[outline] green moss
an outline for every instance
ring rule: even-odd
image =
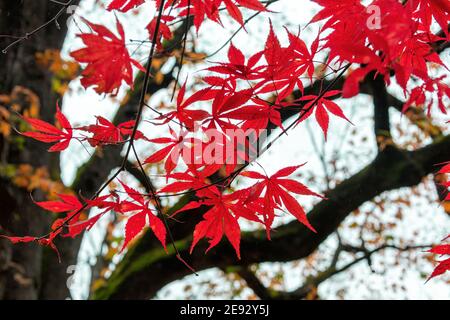
[[[5,165],[1,165],[0,168],[0,176],[7,178],[11,178],[15,176],[16,174],[16,172],[17,166],[11,164],[7,164]]]
[[[120,263],[109,279],[107,279],[107,284],[96,291],[91,298],[94,300],[105,300],[111,297],[125,280],[132,275],[144,269],[157,261],[167,258],[175,256],[175,252],[172,246],[167,247],[167,253],[161,248],[151,250],[135,258],[132,251],[129,252]],[[176,247],[181,251],[187,249],[189,245],[189,241],[184,240],[175,242]],[[135,259],[132,261],[129,259]]]

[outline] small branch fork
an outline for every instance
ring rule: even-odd
[[[357,247],[345,244],[340,241],[330,264],[324,271],[320,272],[314,277],[310,277],[306,279],[304,284],[295,290],[290,292],[278,291],[268,288],[260,281],[255,272],[251,270],[250,266],[246,266],[240,267],[236,273],[242,278],[258,297],[264,300],[280,299],[285,300],[289,300],[304,299],[323,282],[337,274],[341,273],[349,269],[355,265],[365,260],[367,261],[370,268],[374,272],[371,266],[371,258],[374,254],[387,249],[393,249],[401,252],[424,249],[432,247],[434,244],[407,246],[402,247],[390,244],[385,244],[371,250],[368,250],[364,247]],[[341,252],[364,253],[360,257],[356,258],[342,266],[338,268],[337,265]]]
[[[27,40],[34,35],[40,32],[53,23],[55,23],[59,29],[58,18],[70,7],[75,0],[69,0],[66,2],[57,1],[53,0],[49,0],[50,2],[61,5],[62,7],[56,14],[53,18],[49,20],[35,29],[28,32],[21,36],[4,35],[0,35],[0,38],[11,38],[16,39],[4,48],[2,49],[2,53],[5,54],[9,51],[8,50],[22,42]]]

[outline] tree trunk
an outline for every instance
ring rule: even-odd
[[[76,262],[78,248],[71,248],[73,252],[64,252],[64,261],[59,265],[54,254],[36,244],[12,245],[5,240],[0,240],[0,299],[29,299],[46,298],[63,299],[69,296],[67,287],[65,270],[67,266]],[[57,96],[51,89],[52,74],[39,66],[36,62],[36,53],[48,50],[58,50],[62,47],[67,31],[66,22],[67,16],[64,11],[57,22],[50,23],[45,29],[30,36],[0,55],[0,94],[9,95],[14,88],[20,86],[30,90],[40,99],[40,117],[44,120],[53,121]],[[47,233],[52,217],[48,213],[38,209],[32,201],[28,191],[17,188],[9,179],[0,178],[0,199],[2,206],[0,221],[1,232],[16,235],[34,235],[39,236]],[[60,10],[65,10],[64,6],[45,0],[1,0],[0,5],[0,34],[21,37],[41,26],[57,15]],[[46,152],[45,145],[26,140],[26,147],[21,147],[3,138],[1,158],[6,160],[0,165],[13,164],[29,164],[36,168],[46,166],[52,174],[53,179],[59,179],[59,156]],[[17,38],[0,37],[0,49],[5,48]],[[33,198],[42,199],[40,192],[33,192]],[[51,290],[46,289],[51,282]],[[79,1],[73,1],[74,6]],[[56,261],[57,268],[54,267]]]

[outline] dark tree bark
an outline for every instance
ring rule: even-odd
[[[9,94],[17,85],[31,90],[39,98],[41,118],[48,121],[53,119],[57,96],[51,89],[52,74],[39,66],[36,62],[36,54],[47,49],[58,50],[62,47],[67,32],[66,24],[67,14],[62,14],[58,22],[50,24],[43,32],[39,32],[15,45],[0,55],[0,93]],[[12,246],[3,239],[1,244],[5,249],[7,258],[0,260],[0,288],[6,288],[0,291],[0,298],[11,299],[64,298],[68,296],[68,290],[65,284],[65,279],[61,278],[53,284],[52,291],[42,291],[48,271],[47,263],[54,260],[48,250],[35,244]],[[0,200],[11,205],[2,206],[2,218],[1,225],[7,233],[20,235],[42,235],[47,232],[51,218],[49,214],[37,209],[26,190],[20,190],[9,181],[1,179]],[[0,34],[22,37],[54,18],[63,7],[57,4],[44,0],[2,0],[0,4]],[[44,145],[27,141],[25,148],[20,148],[3,140],[3,145],[8,144],[8,148],[2,148],[2,158],[7,160],[8,164],[30,164],[36,168],[43,166],[47,167],[52,174],[54,179],[59,179],[59,156],[47,153]],[[75,263],[77,252],[73,252],[66,256],[60,268]],[[0,48],[5,48],[15,39],[7,37],[0,37]],[[43,196],[36,191],[34,195],[38,200]],[[59,274],[53,274],[54,279],[62,276]],[[79,1],[72,1],[73,6]]]

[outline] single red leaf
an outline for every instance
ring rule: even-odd
[[[118,37],[104,26],[85,21],[90,27],[93,33],[85,34],[78,34],[86,47],[75,51],[70,54],[77,62],[88,64],[82,73],[83,78],[81,80],[82,85],[86,88],[93,86],[97,93],[111,93],[116,96],[123,81],[133,88],[133,65],[145,73],[145,70],[140,63],[131,58],[125,43],[125,35],[121,23],[117,19],[116,24],[119,35]]]

